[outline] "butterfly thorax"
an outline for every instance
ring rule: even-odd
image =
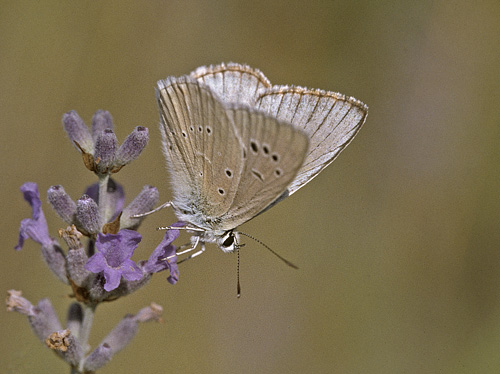
[[[222,220],[220,217],[210,217],[202,213],[194,207],[194,209],[178,201],[174,202],[173,206],[176,215],[179,220],[187,223],[187,226],[193,228],[193,230],[188,230],[193,236],[198,238],[203,243],[215,243],[219,248],[225,252],[235,252],[240,246],[238,243],[239,238],[238,234],[231,229],[229,230],[221,228]]]
[[[196,199],[191,199],[187,204],[180,199],[174,199],[173,205],[175,214],[180,221],[186,222],[193,226],[201,229],[205,231],[211,231],[224,233],[226,230],[220,226],[222,221],[221,217],[214,216],[210,216],[203,212],[196,203]]]

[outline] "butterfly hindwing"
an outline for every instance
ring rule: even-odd
[[[269,81],[260,70],[249,67],[251,66],[234,63],[223,64],[218,65],[204,66],[197,69],[191,73],[191,77],[205,84],[222,100],[226,103],[237,103],[251,106],[255,105],[255,101],[258,96],[258,92],[271,87],[271,83]]]
[[[261,112],[248,108],[241,108],[235,107],[227,110],[241,135],[244,146],[243,152],[244,162],[242,173],[233,203],[223,220],[228,223],[224,229],[231,229],[247,221],[257,215],[278,198],[286,189],[288,185],[292,182],[303,163],[308,149],[308,139],[304,133],[295,129],[287,123],[280,121]]]
[[[360,129],[366,118],[368,108],[358,100],[337,93],[320,90],[311,90],[299,87],[287,86],[275,86],[272,88],[262,92],[257,101],[258,108],[281,120],[289,122],[296,128],[303,131],[308,135],[310,143],[309,150],[303,165],[288,189],[290,195],[307,183],[334,160],[338,155],[350,142]]]

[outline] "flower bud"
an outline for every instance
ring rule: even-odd
[[[125,140],[118,150],[116,157],[116,167],[121,167],[129,163],[137,158],[147,144],[149,139],[149,133],[147,128],[142,126],[137,126],[132,132]]]
[[[69,224],[73,223],[76,210],[76,204],[65,191],[61,185],[56,185],[50,187],[47,192],[48,201],[51,205],[55,211],[65,222]]]
[[[79,224],[84,231],[88,234],[95,234],[99,232],[100,228],[98,212],[98,207],[95,201],[87,195],[85,194],[77,201],[76,208],[76,218]]]
[[[108,129],[113,130],[113,122],[111,114],[107,111],[103,110],[99,110],[93,115],[92,122],[92,138],[96,141],[98,137],[103,131]]]
[[[85,152],[89,153],[93,153],[94,148],[93,147],[94,142],[88,128],[83,121],[75,111],[71,111],[64,114],[62,120],[64,128],[69,138],[74,146],[78,148],[74,143],[76,141]]]

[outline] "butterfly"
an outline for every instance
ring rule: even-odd
[[[188,75],[158,81],[157,96],[160,112],[163,151],[171,177],[173,198],[170,204],[179,220],[186,223],[186,227],[193,235],[193,249],[200,241],[203,252],[205,243],[215,243],[223,252],[233,252],[240,248],[237,227],[263,212],[304,186],[333,161],[355,136],[366,119],[368,107],[358,100],[334,92],[283,85],[273,86],[258,69],[235,63],[223,64],[198,68]]]

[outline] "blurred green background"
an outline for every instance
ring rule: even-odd
[[[17,188],[26,181],[37,181],[53,236],[63,225],[45,202],[47,187],[60,183],[75,200],[96,178],[82,166],[81,158],[62,131],[61,115],[74,108],[88,124],[97,108],[109,110],[114,118],[118,139],[122,140],[139,124],[150,128],[151,139],[142,156],[115,176],[125,186],[129,202],[146,183],[159,187],[162,202],[170,198],[168,176],[160,149],[157,108],[154,93],[156,81],[169,75],[186,74],[198,66],[233,61],[261,69],[274,84],[293,84],[342,92],[366,103],[371,108],[366,124],[344,153],[306,188],[241,228],[300,266],[298,271],[290,269],[249,238],[241,254],[242,298],[236,299],[236,256],[224,254],[212,245],[204,255],[183,265],[179,284],[170,286],[162,273],[138,293],[98,308],[90,341],[94,347],[126,313],[135,313],[153,300],[164,307],[165,325],[143,324],[135,340],[99,373],[152,372],[215,373],[500,373],[500,5],[497,0],[477,2],[461,1],[217,1],[185,0],[181,1],[84,1],[2,2],[0,6],[0,100],[1,148],[4,171],[1,186],[3,254],[0,290],[18,289],[34,303],[48,296],[64,320],[70,290],[49,273],[40,256],[39,246],[29,240],[21,252],[14,252],[20,220],[32,214]],[[22,315],[1,311],[0,367],[4,373],[69,373],[66,365],[37,341]],[[154,228],[176,221],[168,208],[146,220],[139,230],[144,237],[133,259],[145,259],[164,235]]]

